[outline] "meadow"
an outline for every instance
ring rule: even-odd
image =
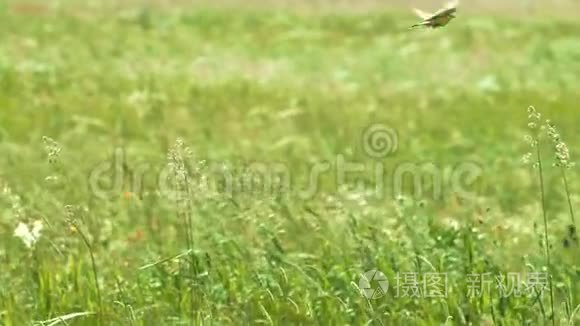
[[[468,9],[444,29],[408,31],[417,18],[404,5],[356,10],[356,5],[324,6],[324,10],[302,6],[244,5],[234,0],[221,7],[212,3],[162,2],[26,2],[9,0],[0,5],[0,325],[392,325],[580,325],[580,244],[577,236],[580,181],[573,162],[580,147],[576,124],[580,117],[580,22],[566,18],[570,10],[543,17]]]

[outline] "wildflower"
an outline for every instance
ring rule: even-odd
[[[537,141],[530,135],[525,135],[524,137],[524,141],[532,147],[534,147],[537,143]]]
[[[547,130],[547,136],[551,139],[554,149],[555,157],[555,161],[554,165],[559,167],[570,168],[574,166],[574,163],[570,161],[570,156],[568,147],[566,143],[562,141],[559,133],[554,124],[552,124],[550,120],[546,120]]]
[[[68,232],[71,234],[74,234],[78,232],[77,227],[73,224],[69,224],[68,228]]]
[[[56,163],[58,160],[60,153],[62,149],[61,147],[56,141],[49,137],[43,135],[42,139],[44,143],[45,147],[48,157],[49,163]]]
[[[130,242],[137,242],[141,241],[144,237],[144,233],[143,230],[139,229],[138,229],[127,237]]]
[[[529,152],[525,154],[522,158],[522,163],[525,164],[530,164],[532,160],[532,153]]]
[[[531,105],[528,109],[528,127],[532,133],[524,136],[524,140],[529,146],[533,148],[537,146],[539,142],[538,127],[542,125],[540,120],[542,115]]]
[[[40,237],[40,234],[43,228],[42,221],[38,220],[34,221],[31,229],[27,224],[20,222],[14,232],[14,236],[20,238],[28,248],[32,248],[36,243]]]
[[[455,231],[457,231],[461,229],[461,225],[460,224],[456,219],[449,217],[450,218],[445,218],[443,221],[444,225]]]
[[[530,123],[535,123],[534,127],[535,126],[539,123],[541,118],[541,114],[540,113],[536,111],[535,107],[531,106],[528,109],[528,119]]]
[[[187,159],[191,157],[191,150],[185,146],[183,140],[180,138],[178,138],[174,146],[170,150],[168,154],[168,165],[175,178],[176,183],[180,186],[185,186],[187,182],[188,176],[188,172],[186,164],[187,163]]]
[[[533,150],[525,154],[521,159],[524,164],[531,164],[533,168],[539,168],[539,162],[532,160],[533,156],[532,152],[536,152],[539,153],[540,131],[545,129],[541,121],[541,115],[532,105],[528,109],[528,127],[531,133],[524,136],[524,140]]]

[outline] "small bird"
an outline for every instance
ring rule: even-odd
[[[423,21],[410,27],[410,29],[417,27],[423,27],[437,28],[442,27],[448,24],[452,19],[456,18],[455,14],[457,10],[457,8],[459,1],[455,0],[451,1],[443,8],[434,13],[428,13],[418,9],[413,8],[414,11]]]

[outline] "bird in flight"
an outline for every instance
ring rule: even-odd
[[[434,13],[428,13],[418,9],[414,8],[413,9],[417,16],[419,16],[423,21],[412,26],[410,28],[420,27],[437,28],[447,25],[450,21],[456,17],[455,15],[459,1],[458,0],[454,0],[447,3],[446,6],[439,10]]]

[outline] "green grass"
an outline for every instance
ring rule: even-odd
[[[538,298],[512,295],[501,298],[495,286],[478,298],[468,297],[471,273],[526,275],[546,269],[545,239],[538,171],[520,160],[530,149],[523,137],[529,133],[527,108],[532,105],[556,125],[574,158],[580,144],[577,134],[580,69],[580,24],[567,21],[481,16],[461,17],[441,31],[406,31],[413,18],[396,12],[348,14],[298,14],[279,10],[265,11],[188,8],[169,10],[129,9],[117,12],[64,8],[60,11],[16,13],[5,5],[0,13],[0,285],[0,325],[23,325],[69,315],[68,325],[287,324],[376,325],[537,325],[550,324],[550,292]],[[552,166],[554,151],[542,130],[542,169],[553,281],[555,325],[580,324],[580,268],[580,249],[570,233],[569,198],[574,211],[580,191],[576,168],[566,169],[568,192],[564,186],[560,168]],[[446,273],[448,294],[437,298],[396,295],[396,276],[405,273]],[[367,300],[357,289],[362,274],[373,268],[385,273],[391,285],[385,296]],[[289,189],[242,183],[228,190],[229,174],[238,182],[251,175],[249,167],[266,169],[257,176],[289,176]],[[377,159],[369,154],[365,136],[372,126],[387,127],[392,152]],[[45,228],[32,250],[13,234],[18,224],[42,219]],[[212,189],[199,189],[200,180],[209,180]],[[431,174],[414,167],[431,164]],[[376,183],[383,184],[382,194],[374,195]],[[413,186],[413,176],[426,178]],[[179,201],[168,198],[176,190]],[[355,164],[361,171],[347,173]]]

